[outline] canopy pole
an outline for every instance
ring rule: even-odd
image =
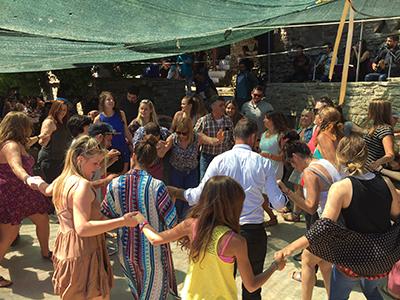
[[[329,81],[331,81],[333,76],[334,68],[336,64],[339,47],[339,46],[341,39],[347,15],[350,8],[350,4],[348,0],[345,1],[345,2],[337,33],[333,51],[329,73]]]
[[[362,46],[363,30],[364,22],[361,22],[360,33],[358,49],[357,60],[356,78],[356,82],[360,81],[359,80],[359,72],[360,64],[361,54]]]
[[[354,26],[354,11],[352,7],[350,7],[349,23],[348,30],[347,41],[346,45],[344,62],[342,76],[340,91],[339,100],[339,105],[343,105],[345,98],[346,91],[347,85],[348,74],[350,58],[352,43],[353,34]]]

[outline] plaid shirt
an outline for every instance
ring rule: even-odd
[[[200,133],[200,132],[210,137],[216,137],[218,131],[221,129],[224,131],[224,140],[221,144],[215,145],[202,145],[201,151],[207,154],[216,155],[220,154],[226,151],[231,149],[234,143],[233,134],[233,124],[230,118],[224,115],[222,118],[223,120],[220,126],[217,122],[213,117],[211,113],[200,118],[197,122],[194,128],[196,132]]]

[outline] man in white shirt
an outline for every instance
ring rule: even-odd
[[[199,200],[203,188],[208,179],[214,176],[221,175],[229,176],[236,180],[243,188],[246,196],[244,202],[242,212],[240,217],[241,235],[246,238],[250,262],[254,273],[258,274],[262,272],[267,248],[267,236],[263,225],[264,219],[264,211],[262,206],[264,202],[264,198],[263,194],[266,194],[271,204],[275,209],[279,209],[283,208],[286,202],[286,198],[279,189],[275,177],[275,173],[270,161],[264,158],[257,153],[251,150],[257,139],[257,124],[252,120],[245,118],[237,123],[234,130],[235,145],[232,149],[217,156],[212,160],[201,182],[198,187],[185,190],[169,187],[170,194],[173,198],[184,199],[191,205],[196,204]],[[261,288],[253,293],[248,292],[242,285],[242,293],[243,299],[261,299]]]
[[[244,116],[255,121],[258,127],[258,136],[259,138],[264,130],[264,125],[263,121],[264,121],[265,114],[274,110],[271,104],[264,100],[263,101],[264,94],[262,86],[256,86],[252,91],[251,95],[252,99],[242,105],[241,111]]]

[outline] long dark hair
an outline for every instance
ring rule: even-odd
[[[288,126],[287,121],[285,117],[281,112],[277,112],[273,111],[274,112],[267,112],[266,115],[265,115],[267,119],[271,120],[274,125],[275,129],[278,134],[283,134],[288,128]]]
[[[239,219],[242,209],[245,196],[243,188],[233,179],[227,176],[216,176],[209,179],[206,183],[200,196],[199,202],[189,213],[188,218],[193,218],[197,219],[196,233],[193,240],[190,242],[188,237],[184,237],[180,242],[184,248],[189,249],[189,256],[192,261],[197,262],[203,258],[212,238],[213,231],[216,226],[221,225],[231,228],[234,232],[239,233],[240,228]]]

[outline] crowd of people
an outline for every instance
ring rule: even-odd
[[[351,81],[385,81],[390,77],[400,77],[400,49],[398,44],[399,40],[398,34],[387,37],[384,43],[378,49],[372,49],[368,46],[366,41],[362,40],[352,46],[351,51],[348,80]],[[323,45],[324,50],[313,60],[310,56],[305,53],[303,45],[296,45],[293,49],[293,73],[287,80],[291,82],[303,82],[313,80],[320,80],[323,82],[329,82],[329,75],[333,53],[333,44],[328,42]],[[336,62],[333,75],[333,81],[340,81],[343,65],[341,60]]]
[[[302,283],[302,299],[311,299],[317,270],[321,270],[329,299],[347,299],[354,285],[359,282],[367,299],[381,299],[377,279],[388,276],[388,293],[400,298],[399,272],[400,248],[398,244],[400,205],[396,183],[400,178],[394,133],[397,117],[388,101],[376,99],[369,104],[369,128],[361,128],[344,118],[340,107],[336,107],[331,99],[323,97],[302,112],[298,128],[291,128],[283,112],[276,111],[264,97],[264,87],[255,85],[244,97],[227,101],[217,95],[211,96],[205,104],[201,98],[188,95],[181,99],[181,110],[175,113],[169,128],[161,125],[156,112],[156,105],[150,99],[138,99],[138,89],[130,88],[121,103],[107,90],[98,96],[98,110],[89,112],[88,116],[76,114],[68,101],[61,98],[45,104],[37,100],[37,115],[29,109],[13,109],[5,114],[0,125],[0,258],[4,257],[11,244],[17,242],[21,221],[27,217],[35,224],[43,258],[51,260],[54,266],[53,283],[55,293],[63,299],[109,299],[114,280],[104,233],[117,229],[118,241],[118,257],[134,299],[165,299],[179,296],[169,242],[177,241],[188,251],[189,265],[181,295],[183,299],[238,299],[235,277],[238,269],[242,280],[242,299],[261,299],[261,287],[276,270],[282,270],[288,258],[301,250],[301,272],[293,272],[292,278]],[[273,209],[282,213],[286,221],[297,222],[305,215],[307,230],[304,236],[275,253],[275,259],[269,268],[263,270],[268,245],[265,226],[277,225],[278,220]],[[49,246],[49,214],[57,214],[59,226],[55,244]],[[7,287],[13,282],[1,276],[0,287]],[[264,221],[265,212],[269,217],[268,223]]]

